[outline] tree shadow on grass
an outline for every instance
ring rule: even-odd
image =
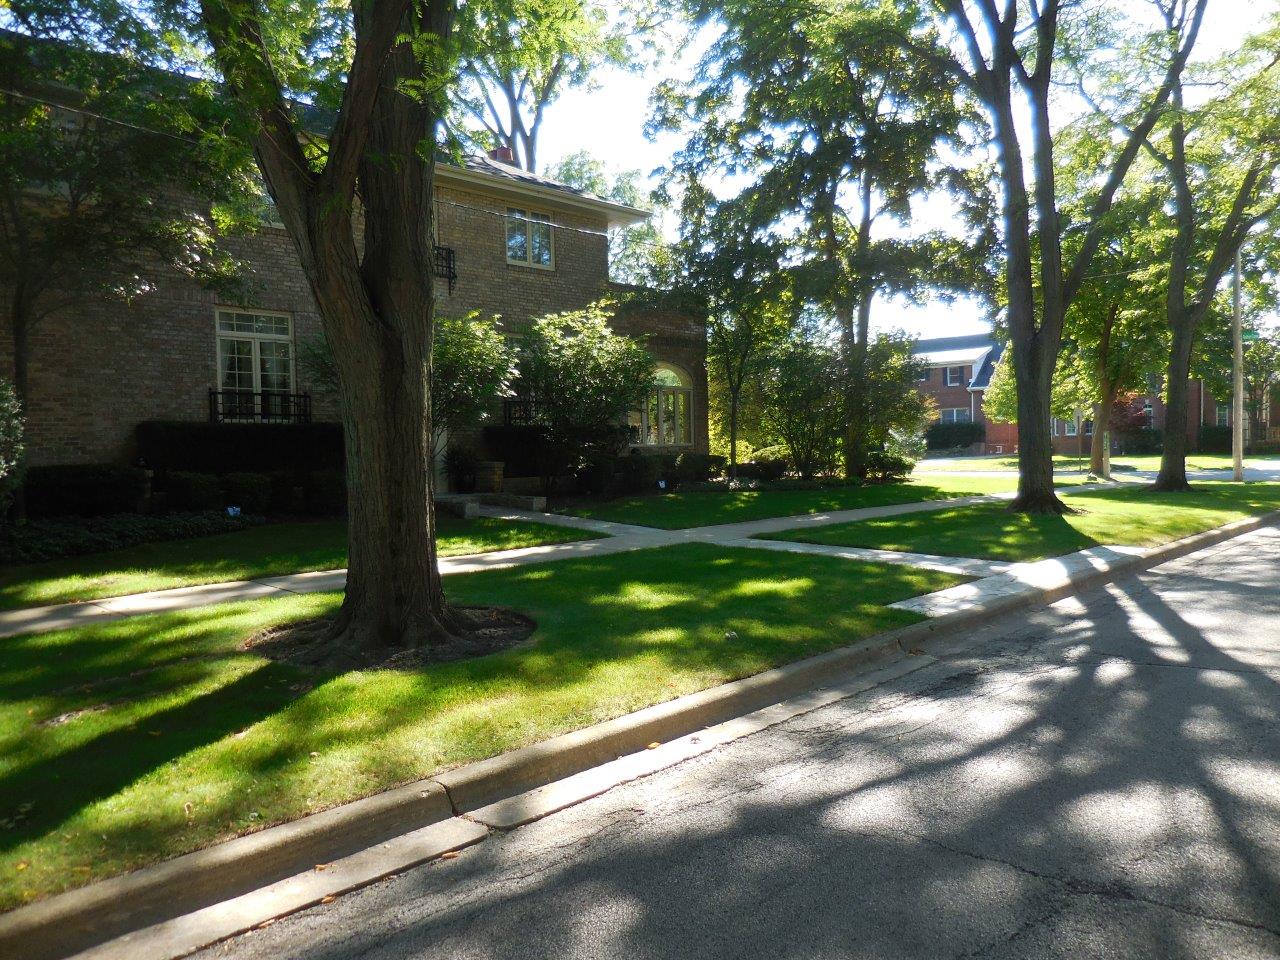
[[[1213,596],[1227,565],[1198,561],[1175,586],[1201,594],[1172,602],[1158,573],[1085,595],[1081,607],[1061,606],[984,634],[985,645],[858,702],[830,708],[616,793],[507,838],[493,838],[472,853],[275,926],[243,944],[255,956],[308,958],[481,955],[491,958],[694,955],[705,959],[1098,956],[1181,958],[1272,956],[1280,951],[1280,816],[1272,788],[1280,757],[1275,725],[1280,718],[1280,652],[1262,631],[1234,632],[1231,596]],[[1280,625],[1280,607],[1272,603],[1264,615]]]

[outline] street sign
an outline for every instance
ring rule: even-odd
[[[1242,342],[1247,343],[1254,342],[1260,339],[1260,334],[1256,331],[1247,329],[1242,331],[1241,336]]]

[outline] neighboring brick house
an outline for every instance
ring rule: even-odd
[[[319,317],[291,242],[282,228],[268,224],[252,235],[229,238],[227,247],[250,266],[244,303],[230,303],[175,273],[159,270],[149,293],[128,304],[104,300],[77,304],[38,323],[32,336],[27,437],[30,464],[128,461],[135,424],[147,420],[336,420],[333,404],[315,395],[298,361],[299,346],[321,334]],[[439,164],[436,177],[438,311],[457,317],[473,310],[500,315],[503,328],[516,340],[537,315],[582,308],[610,293],[607,231],[642,221],[648,214],[539,177],[489,157],[472,157],[462,165]],[[643,339],[659,363],[650,423],[648,413],[640,413],[636,445],[669,451],[708,449],[704,319],[695,316],[634,308],[619,312],[616,329]],[[11,367],[8,331],[0,331],[0,373]]]
[[[917,389],[935,400],[940,420],[978,423],[985,427],[987,437],[973,452],[984,454],[1014,453],[1018,450],[1017,424],[999,423],[988,418],[982,405],[995,366],[1004,352],[1004,345],[988,333],[917,341],[911,354],[926,364]],[[1199,379],[1189,383],[1187,436],[1193,448],[1198,445],[1201,425],[1230,425],[1230,403],[1218,403]],[[1088,453],[1094,425],[1090,418],[1082,418],[1082,423],[1054,419],[1052,427],[1055,452],[1065,454]],[[1150,426],[1162,430],[1165,424],[1165,407],[1158,384],[1152,384],[1151,390],[1139,398]],[[1272,422],[1278,420],[1273,409]]]

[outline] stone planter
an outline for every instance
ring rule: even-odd
[[[481,461],[476,464],[475,473],[475,490],[479,493],[501,493],[504,468],[504,463],[500,461]]]

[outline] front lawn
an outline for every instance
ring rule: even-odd
[[[330,614],[340,599],[329,593],[251,601],[0,641],[0,909],[429,775],[854,641],[920,618],[884,605],[956,584],[961,578],[895,566],[696,544],[449,577],[445,588],[457,603],[499,602],[534,616],[539,626],[530,644],[488,657],[404,672],[381,670],[319,675],[241,651],[242,639],[265,626]]]
[[[916,476],[955,472],[1005,472],[1018,470],[1017,456],[984,456],[980,457],[935,458],[918,461],[914,472]],[[1187,470],[1230,470],[1232,465],[1230,455],[1209,453],[1205,454],[1191,454],[1187,459]],[[1160,466],[1160,455],[1116,456],[1112,458],[1112,468],[1157,472]],[[1088,458],[1056,455],[1054,459],[1055,470],[1067,471],[1088,469]],[[1246,466],[1256,463],[1259,467],[1273,465],[1278,458],[1274,455],[1250,455],[1245,458]]]
[[[1280,483],[1197,483],[1191,493],[1156,493],[1140,487],[1099,490],[1088,494],[1066,495],[1063,500],[1079,512],[1064,516],[1015,514],[1002,504],[984,504],[941,511],[812,528],[785,534],[769,534],[769,538],[930,554],[1014,561],[1030,561],[1066,554],[1097,545],[1155,546],[1280,507]]]
[[[721,491],[702,491],[626,497],[608,501],[567,503],[556,507],[559,512],[595,519],[667,529],[675,529],[826,512],[1014,491],[1017,485],[1017,477],[946,477],[914,478],[904,483],[813,490]]]
[[[346,521],[328,520],[266,525],[214,536],[145,544],[126,549],[0,570],[0,610],[93,599],[184,586],[251,579],[293,573],[342,568],[346,563]],[[439,551],[444,557],[595,538],[598,534],[549,525],[484,517],[464,520],[443,513],[438,517]]]

